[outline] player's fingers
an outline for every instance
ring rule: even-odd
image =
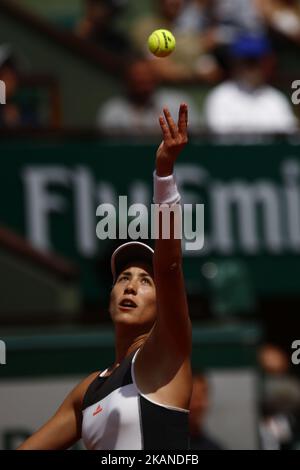
[[[170,130],[170,133],[173,138],[176,138],[178,134],[178,130],[177,126],[174,121],[168,108],[164,108],[163,110],[164,112],[165,118],[167,122],[168,126]]]
[[[159,118],[159,122],[163,133],[163,137],[164,141],[169,141],[167,140],[171,139],[171,135],[169,127],[166,122],[166,121],[162,115]]]
[[[183,103],[180,106],[178,118],[178,127],[179,133],[184,135],[187,133],[188,117],[188,108],[187,104]]]

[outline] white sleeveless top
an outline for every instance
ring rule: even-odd
[[[103,377],[106,371],[101,374],[90,384],[84,397],[82,409],[83,418],[82,423],[82,439],[87,449],[94,450],[134,450],[151,449],[170,450],[174,449],[180,450],[189,448],[188,427],[188,410],[159,404],[152,401],[140,392],[136,384],[134,373],[134,364],[139,349],[125,358],[117,369],[108,377]]]

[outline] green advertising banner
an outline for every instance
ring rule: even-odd
[[[224,277],[234,283],[245,277],[260,295],[298,295],[300,291],[300,160],[299,145],[287,143],[241,146],[199,144],[195,142],[190,144],[181,157],[176,168],[176,173],[183,204],[189,204],[187,212],[192,206],[194,238],[183,244],[185,274],[189,293],[201,293],[208,283],[212,286]],[[156,145],[137,145],[114,142],[105,143],[95,139],[21,139],[6,141],[2,139],[0,146],[1,163],[0,208],[0,223],[23,235],[38,249],[63,255],[79,264],[85,299],[95,301],[101,294],[106,281],[98,278],[97,271],[108,257],[117,240],[99,239],[96,234],[98,224],[104,226],[104,210],[114,208],[117,218],[121,212],[122,221],[132,204],[143,203],[150,207],[152,196],[152,175],[154,167]],[[202,226],[196,216],[196,204],[204,204],[204,246],[200,250]],[[103,206],[96,216],[97,206],[109,203],[113,206]],[[120,196],[127,196],[126,205]],[[135,219],[131,214],[129,221]]]

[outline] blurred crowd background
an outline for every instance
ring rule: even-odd
[[[194,386],[190,423],[192,447],[198,449],[300,449],[300,367],[296,352],[300,345],[300,146],[300,0],[33,0],[0,0],[0,81],[5,84],[5,96],[0,95],[0,339],[6,344],[6,358],[0,356],[0,448],[13,448],[48,417],[82,375],[106,367],[113,357],[113,338],[107,307],[111,282],[109,262],[111,252],[122,240],[96,240],[96,207],[101,202],[117,204],[118,196],[126,193],[132,202],[151,203],[151,179],[155,151],[160,139],[158,117],[164,105],[176,116],[180,102],[189,103],[190,145],[178,167],[178,180],[186,203],[205,203],[205,245],[201,253],[184,252],[184,265],[191,316],[194,328],[193,347]],[[177,41],[176,51],[165,59],[156,58],[147,50],[147,39],[152,31],[163,27],[172,31]]]
[[[0,78],[7,83],[7,106],[1,109],[1,129],[22,126],[37,128],[48,126],[59,128],[74,126],[94,127],[106,133],[153,134],[157,132],[156,117],[163,101],[173,110],[182,99],[190,104],[190,125],[193,132],[204,130],[218,133],[239,132],[291,132],[298,127],[299,110],[292,107],[290,100],[292,78],[297,71],[300,41],[300,9],[298,0],[145,0],[138,2],[127,0],[73,0],[37,2],[33,0],[1,1]],[[151,32],[161,27],[172,30],[177,38],[176,52],[164,60],[156,59],[147,51],[147,39]],[[86,73],[75,71],[81,64],[86,67]],[[75,105],[73,92],[76,88],[79,104]],[[91,97],[85,97],[87,89]],[[234,106],[226,107],[234,101]]]

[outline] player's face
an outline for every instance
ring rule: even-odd
[[[111,293],[110,306],[110,313],[114,323],[119,323],[130,324],[138,326],[143,326],[150,329],[154,324],[156,317],[156,291],[154,282],[152,276],[146,266],[142,264],[129,266],[119,275]]]

